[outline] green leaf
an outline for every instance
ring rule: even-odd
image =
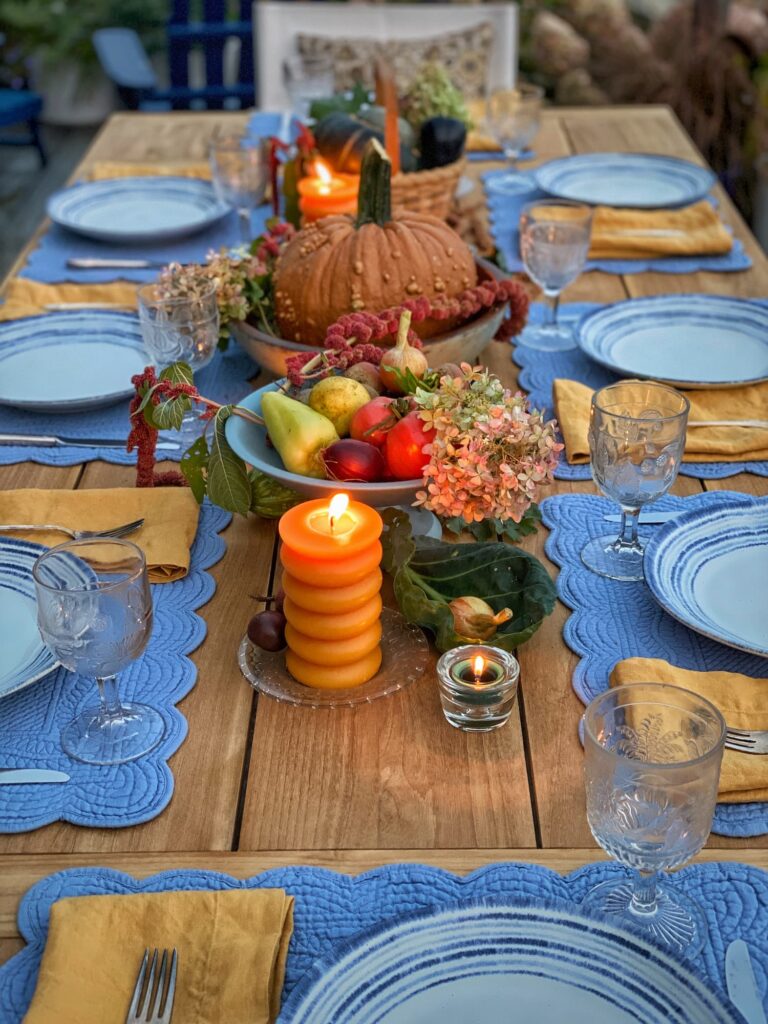
[[[463,532],[468,532],[479,542],[495,541],[500,538],[504,537],[516,544],[523,538],[536,532],[541,521],[541,515],[538,505],[532,504],[518,523],[511,519],[502,520],[496,519],[487,519],[480,522],[467,523],[460,515],[443,521],[443,526],[452,533],[459,535]]]
[[[453,615],[448,603],[456,597],[472,596],[482,598],[497,612],[507,607],[513,611],[513,618],[502,625],[488,643],[511,651],[529,639],[553,610],[556,598],[555,587],[542,563],[527,552],[503,543],[450,544],[424,537],[412,538],[409,519],[403,513],[385,514],[386,530],[383,537],[384,555],[382,565],[394,577],[394,592],[401,611],[408,621],[432,630],[438,650],[445,651],[469,641],[455,632]]]
[[[207,479],[208,496],[212,502],[229,511],[246,515],[250,509],[251,497],[251,487],[244,461],[230,448],[225,435],[225,424],[231,412],[230,408],[225,406],[219,409],[215,418],[208,464]]]
[[[158,430],[180,429],[182,425],[184,414],[192,406],[189,397],[181,396],[177,398],[162,401],[156,406],[148,406],[145,411],[145,415]]]
[[[252,469],[249,474],[249,478],[251,489],[251,501],[250,508],[255,514],[264,518],[278,518],[290,508],[302,500],[300,495],[258,470]]]
[[[168,381],[175,384],[182,384],[193,385],[193,373],[191,368],[186,362],[177,362],[168,366],[160,373],[159,380]]]
[[[207,474],[209,459],[209,451],[205,434],[202,434],[182,455],[180,469],[187,481],[198,503],[202,503],[206,493],[207,481]]]

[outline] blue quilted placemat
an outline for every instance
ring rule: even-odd
[[[0,407],[0,433],[37,434],[104,438],[127,437],[129,430],[129,401],[112,406],[78,414],[49,415],[30,413],[8,407]],[[196,374],[195,381],[204,395],[224,404],[236,402],[252,391],[248,381],[259,373],[259,367],[233,340],[225,353],[217,352],[210,364]],[[10,446],[0,446],[0,465],[31,461],[42,464],[66,466],[97,460],[118,464],[136,465],[136,452],[129,454],[122,448],[98,448]],[[183,449],[158,452],[158,458],[180,461]]]
[[[81,868],[60,872],[40,881],[25,896],[19,909],[19,927],[28,945],[0,969],[0,1009],[4,1024],[19,1024],[31,1000],[47,932],[50,907],[58,899],[71,896],[185,890],[282,888],[295,897],[294,931],[289,950],[284,991],[286,996],[318,957],[327,956],[335,945],[398,915],[483,898],[512,902],[535,898],[580,902],[591,887],[624,871],[613,864],[592,864],[563,877],[548,869],[520,863],[503,863],[486,866],[464,877],[422,865],[401,864],[382,867],[353,878],[316,867],[275,868],[243,881],[219,873],[183,870],[167,872],[141,881],[106,868]],[[748,941],[759,989],[768,1008],[768,874],[755,868],[739,864],[706,864],[690,866],[675,875],[676,884],[701,903],[709,924],[709,942],[691,966],[723,994],[725,990],[724,961],[726,945],[738,937]]]
[[[72,777],[68,784],[0,787],[0,833],[25,832],[59,820],[90,827],[127,827],[155,818],[172,799],[174,780],[166,761],[177,751],[187,734],[187,721],[175,705],[187,695],[196,683],[196,669],[189,656],[205,639],[206,623],[195,611],[210,600],[216,588],[208,569],[222,558],[226,544],[218,534],[231,520],[230,514],[208,503],[202,506],[189,574],[180,581],[152,586],[154,621],[152,637],[143,655],[120,675],[119,688],[122,699],[144,701],[161,711],[168,730],[160,746],[138,761],[114,766],[93,766],[73,761],[61,749],[59,732],[84,707],[98,702],[95,681],[60,669],[34,685],[0,701],[0,764],[7,767],[38,767],[65,771]]]
[[[554,415],[552,390],[554,379],[561,378],[575,380],[597,389],[618,380],[619,376],[589,359],[579,348],[549,353],[520,344],[514,348],[512,359],[521,368],[519,384],[529,395],[534,407],[548,410],[550,415]],[[680,474],[703,479],[718,479],[736,475],[741,472],[750,472],[762,476],[768,476],[768,462],[690,463],[681,464]],[[577,323],[585,315],[600,306],[595,303],[574,303],[560,306],[559,319],[563,322]],[[556,478],[577,480],[592,479],[589,465],[568,465],[563,454],[555,474]],[[536,324],[543,321],[545,309],[543,304],[533,303],[530,310],[529,322]]]
[[[508,191],[502,192],[495,187],[500,176],[508,175],[508,171],[494,170],[483,175],[483,182],[488,206],[490,227],[497,248],[502,255],[506,268],[511,272],[523,271],[524,267],[519,252],[519,235],[518,228],[520,213],[524,204],[546,197],[546,193],[538,189],[533,175],[529,172],[520,172],[520,191],[513,195]],[[731,251],[721,256],[668,257],[648,259],[618,260],[604,259],[587,261],[586,270],[598,270],[616,274],[630,274],[651,271],[674,274],[694,273],[698,271],[729,272],[747,269],[752,266],[752,262],[739,239],[735,239]]]
[[[582,564],[579,553],[590,539],[619,530],[617,525],[604,522],[602,515],[617,512],[617,506],[607,499],[589,495],[561,495],[545,499],[541,506],[544,523],[551,531],[546,543],[547,556],[560,567],[557,583],[558,596],[572,612],[565,625],[563,636],[567,644],[580,658],[572,679],[574,690],[585,704],[608,687],[611,670],[619,661],[631,657],[661,658],[682,668],[703,671],[723,670],[768,679],[768,661],[707,639],[678,622],[661,608],[644,582],[630,583],[616,582],[591,572]],[[724,835],[741,837],[768,834],[768,803],[718,804],[712,831]],[[668,495],[653,503],[653,510],[680,511],[746,501],[749,496],[732,492],[717,492],[682,498]],[[655,527],[640,527],[640,532],[648,537]]]

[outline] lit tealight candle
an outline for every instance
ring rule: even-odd
[[[519,674],[519,666],[515,658],[502,649],[480,645],[470,645],[450,650],[440,657],[437,667],[442,707],[447,721],[455,727],[467,731],[486,731],[500,727],[509,719],[516,696]]]
[[[382,575],[380,569],[382,519],[376,511],[361,503],[349,501],[348,495],[341,493],[328,500],[322,499],[302,503],[286,512],[279,522],[287,630],[286,667],[300,683],[321,688],[342,688],[360,685],[375,675],[381,664],[380,627]],[[333,657],[337,645],[339,658]]]
[[[306,224],[326,216],[356,212],[359,183],[359,176],[349,175],[332,172],[323,162],[318,160],[313,164],[313,174],[300,180],[298,186],[300,196],[299,207]]]

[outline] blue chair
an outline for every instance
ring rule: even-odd
[[[159,89],[157,78],[138,35],[132,30],[124,28],[105,28],[93,33],[93,44],[103,69],[115,85],[121,98],[128,108],[141,110],[246,108],[253,105],[255,96],[251,0],[239,0],[239,20],[227,20],[227,0],[204,0],[204,22],[190,22],[190,0],[173,0],[171,16],[167,26],[167,45],[170,85],[169,89]],[[224,52],[228,39],[239,38],[240,48],[237,83],[224,84]],[[197,47],[203,49],[206,78],[205,86],[197,88],[190,86],[188,65],[190,52]]]
[[[26,124],[28,132],[0,135],[0,145],[30,145],[35,147],[39,155],[42,167],[46,165],[47,157],[39,134],[38,119],[43,103],[42,98],[33,92],[22,89],[0,88],[0,128]]]

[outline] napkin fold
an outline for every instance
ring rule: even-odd
[[[610,683],[611,687],[638,682],[652,682],[672,684],[696,693],[708,700],[720,710],[729,726],[744,729],[768,730],[768,680],[752,678],[744,675],[722,671],[704,672],[679,668],[659,659],[631,658],[618,663],[611,674]],[[723,803],[759,802],[768,800],[768,758],[725,749],[719,783],[718,800]]]
[[[289,941],[292,932],[293,900],[282,890],[265,890],[193,891],[65,898],[56,902],[51,910],[49,931],[33,999],[23,1024],[124,1024],[143,953],[146,947],[179,951],[173,1019],[181,1024],[267,1024],[277,1018]]]
[[[69,490],[22,489],[0,491],[0,524],[32,525],[55,524],[78,530],[101,530],[120,525],[143,517],[146,521],[141,528],[127,538],[137,544],[145,553],[150,583],[172,582],[186,576],[190,562],[190,551],[197,529],[199,507],[190,489],[185,487],[165,487],[161,488],[121,488]],[[71,538],[60,532],[25,532],[5,534],[49,546],[62,544]]]
[[[139,162],[135,161],[122,162],[108,161],[96,161],[88,167],[87,176],[90,180],[100,180],[125,177],[164,176],[171,176],[195,178],[211,180],[210,164],[206,161],[191,162],[187,161],[167,161],[161,164]]]
[[[675,210],[635,210],[597,206],[594,213],[589,258],[594,259],[638,259],[664,256],[719,255],[727,254],[732,249],[733,239],[710,202],[704,200],[684,208]]]
[[[11,280],[5,293],[5,300],[0,306],[0,320],[10,320],[45,313],[47,304],[68,303],[96,303],[107,308],[117,308],[135,311],[137,302],[136,297],[137,285],[122,281],[98,284],[77,284],[71,283],[45,284],[18,277]],[[114,272],[119,275],[119,270]]]
[[[683,462],[762,461],[768,459],[768,429],[737,427],[688,427]],[[737,388],[686,391],[690,403],[689,422],[719,420],[768,419],[768,382]],[[592,389],[579,382],[563,379],[555,379],[553,387],[555,413],[565,442],[567,461],[571,464],[582,464],[590,462],[588,435]]]

